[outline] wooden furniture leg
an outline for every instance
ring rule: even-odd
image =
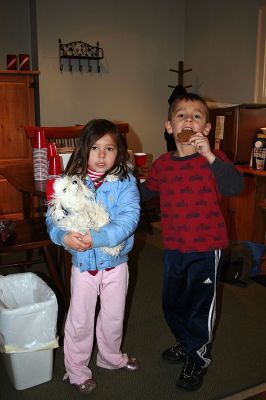
[[[62,247],[63,254],[64,274],[64,280],[66,299],[66,307],[68,307],[70,302],[71,292],[71,281],[70,283],[71,278],[72,260],[70,253],[69,253],[64,249]]]
[[[54,262],[53,257],[51,253],[51,245],[49,246],[42,246],[41,250],[42,249],[45,260],[50,274],[56,287],[59,291],[63,298],[65,306],[67,306],[67,302],[66,293],[63,287],[58,270],[59,266]]]

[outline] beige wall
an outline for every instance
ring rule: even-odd
[[[193,68],[190,78],[190,82],[193,86],[192,90],[196,91],[209,100],[234,103],[250,103],[254,101],[254,94],[256,59],[257,20],[258,16],[258,9],[260,5],[266,4],[266,0],[200,0],[186,0],[185,48],[185,58],[187,67]]]
[[[104,0],[97,2],[78,0],[74,2],[67,2],[63,0],[37,0],[37,23],[40,77],[40,93],[41,123],[47,125],[86,123],[90,119],[96,117],[128,122],[130,126],[128,137],[129,149],[150,152],[156,157],[167,148],[163,137],[164,123],[167,113],[167,100],[172,90],[167,84],[177,85],[177,75],[169,72],[169,68],[176,68],[178,60],[183,58],[184,28],[184,0],[172,1],[166,0],[134,2]],[[91,74],[86,69],[82,72],[69,72],[67,66],[61,73],[59,69],[58,44],[59,37],[63,43],[80,40],[93,45],[98,41],[103,49],[105,57],[101,62],[101,73],[96,73],[96,63]]]
[[[1,0],[0,3],[0,70],[6,70],[6,55],[9,54],[17,54],[16,55],[25,53],[28,54],[31,52],[30,27],[29,0]]]
[[[163,125],[167,110],[167,99],[172,91],[168,86],[177,84],[177,75],[168,70],[176,67],[179,60],[185,60],[185,67],[194,69],[185,75],[185,85],[192,84],[193,90],[211,100],[241,103],[253,101],[256,53],[257,13],[259,5],[266,4],[266,0],[177,0],[130,2],[123,0],[103,0],[99,3],[83,0],[73,2],[62,0],[37,0],[37,24],[40,79],[41,123],[48,125],[61,125],[83,123],[94,117],[103,117],[118,121],[125,121],[130,124],[129,145],[133,150],[142,150],[153,153],[155,158],[166,148],[163,136]],[[29,6],[35,0],[1,0],[0,5],[0,69],[6,69],[6,53],[18,53],[31,52]],[[101,73],[75,72],[59,71],[58,46],[59,37],[64,42],[80,40],[93,44],[99,41],[105,52]]]

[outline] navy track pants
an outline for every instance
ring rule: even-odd
[[[162,297],[163,309],[164,315],[169,327],[176,338],[177,343],[181,344],[188,355],[194,359],[202,368],[208,367],[211,362],[211,355],[210,351],[213,335],[213,331],[216,315],[216,294],[222,251],[218,250],[203,252],[182,253],[177,250],[164,250],[163,292]]]

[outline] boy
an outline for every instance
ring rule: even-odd
[[[164,315],[168,325],[176,339],[176,344],[162,353],[162,359],[174,362],[184,362],[184,366],[177,381],[177,387],[190,391],[200,388],[203,380],[203,376],[211,362],[210,350],[215,319],[216,291],[219,272],[219,266],[223,250],[228,244],[225,222],[219,205],[220,195],[230,196],[238,194],[243,188],[243,176],[221,151],[212,151],[207,137],[211,127],[208,117],[208,108],[206,102],[195,93],[182,93],[170,104],[168,118],[165,127],[168,133],[173,135],[177,150],[161,155],[153,164],[145,182],[139,185],[143,202],[154,196],[160,196],[161,219],[164,254],[163,292],[162,299]]]

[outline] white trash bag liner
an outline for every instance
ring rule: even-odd
[[[0,275],[0,352],[7,353],[29,352],[55,348],[58,347],[58,338],[56,334],[58,307],[56,296],[52,290],[43,280],[33,273],[20,273],[4,276]]]

